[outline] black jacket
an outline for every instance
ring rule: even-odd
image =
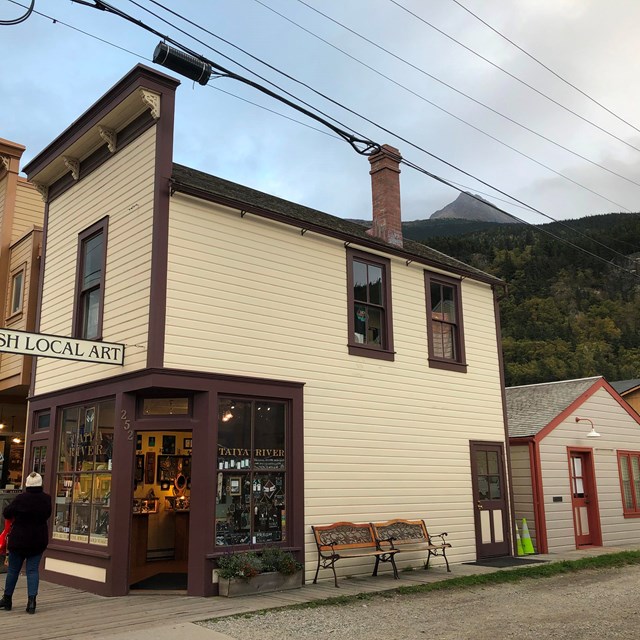
[[[51,497],[43,491],[42,487],[28,487],[3,509],[4,519],[11,518],[13,522],[8,541],[8,550],[27,557],[41,554],[46,548],[48,544],[48,526],[47,521],[51,514]]]

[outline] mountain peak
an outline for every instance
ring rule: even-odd
[[[505,214],[495,209],[490,202],[482,198],[478,195],[473,195],[467,192],[462,192],[455,200],[441,209],[435,212],[430,216],[429,220],[446,219],[459,219],[499,223],[511,223],[518,222]]]

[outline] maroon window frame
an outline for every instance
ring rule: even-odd
[[[390,361],[394,360],[393,330],[391,296],[391,264],[389,259],[347,247],[347,286],[348,308],[348,346],[349,354]],[[362,265],[376,273],[380,273],[381,281],[379,290],[380,298],[371,296],[368,290],[364,298],[356,299],[354,291],[356,279],[354,275],[354,269],[362,269]],[[364,309],[367,317],[362,321],[365,328],[361,342],[356,339],[356,311]],[[374,327],[369,325],[369,310],[377,320]],[[378,334],[373,337],[376,330]]]
[[[428,346],[428,361],[430,367],[447,370],[466,373],[467,369],[464,335],[462,302],[461,295],[461,281],[452,277],[425,271],[425,284]],[[433,309],[437,301],[432,298],[432,288],[440,291],[440,300],[445,298],[454,306],[454,312],[451,317],[446,317]],[[452,350],[451,357],[436,352],[436,339],[442,339],[444,329],[449,333]]]
[[[107,244],[108,216],[79,233],[78,242],[76,284],[73,319],[73,337],[82,339],[101,340],[103,329],[104,294]],[[99,270],[93,271],[93,277],[89,278],[85,277],[85,267],[88,262],[87,253],[91,246],[91,242],[99,237],[101,237],[102,256],[99,262]],[[87,333],[87,305],[91,299],[97,302],[97,320],[95,334]]]
[[[624,517],[640,517],[640,452],[636,451],[618,451],[617,457],[620,480],[622,505]],[[626,479],[623,469],[626,468]]]

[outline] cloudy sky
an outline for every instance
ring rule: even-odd
[[[492,201],[523,219],[537,223],[549,220],[510,202],[480,180],[559,220],[615,211],[640,211],[640,62],[637,42],[640,8],[638,0],[311,0],[109,0],[111,4],[235,72],[266,85],[270,81],[367,138],[398,147],[407,160]],[[369,161],[317,123],[236,80],[219,78],[202,87],[184,78],[178,91],[174,161],[346,218],[371,218]],[[140,61],[148,64],[159,38],[115,16],[65,0],[36,0],[35,12],[21,25],[0,27],[3,67],[0,77],[0,137],[26,145],[25,164]],[[424,219],[457,197],[457,192],[406,166],[401,175],[404,220]],[[615,117],[550,73],[480,21],[478,17],[614,113]],[[30,0],[0,0],[0,21],[19,17]],[[163,4],[217,37],[164,11]],[[319,96],[319,92],[350,109],[346,110]],[[263,62],[301,82],[290,80]]]

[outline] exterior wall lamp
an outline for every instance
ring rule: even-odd
[[[602,435],[595,431],[595,428],[592,420],[588,418],[586,418],[575,416],[575,421],[576,423],[583,422],[587,421],[586,422],[590,423],[591,427],[591,431],[586,434],[586,437],[599,437]]]

